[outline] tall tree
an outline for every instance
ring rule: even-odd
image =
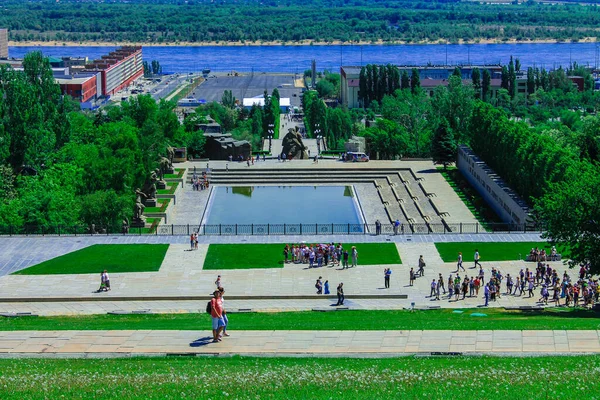
[[[472,80],[475,97],[476,99],[480,99],[482,94],[481,91],[482,90],[481,79],[480,71],[478,68],[474,68],[472,72]]]
[[[508,69],[508,89],[511,99],[515,97],[517,91],[516,82],[516,74],[515,67],[512,55],[510,58]]]
[[[465,143],[468,144],[469,140],[469,125],[474,104],[474,94],[473,89],[470,85],[466,86],[462,84],[462,80],[456,76],[450,76],[448,87],[438,87],[434,93],[433,104],[435,104],[439,117],[446,120],[455,136],[455,141],[456,145]]]
[[[501,88],[508,90],[509,88],[509,74],[508,69],[506,65],[503,65],[501,71]]]
[[[359,89],[358,96],[359,104],[364,108],[366,107],[367,91],[367,80],[366,71],[365,67],[362,67],[360,71],[359,78]]]
[[[417,92],[420,88],[421,87],[420,82],[419,72],[417,68],[413,68],[412,70],[411,79],[411,90],[413,94]]]
[[[401,81],[400,88],[403,89],[409,89],[410,87],[410,79],[408,74],[406,70],[403,70],[402,73],[401,77]]]
[[[489,101],[491,86],[491,75],[488,69],[484,69],[483,71],[482,88],[482,97],[483,101]]]
[[[527,94],[530,95],[534,93],[535,91],[535,82],[534,71],[532,67],[527,68]]]
[[[457,148],[453,133],[450,128],[448,122],[443,118],[435,131],[432,143],[432,157],[434,162],[438,164],[442,164],[446,170],[447,165],[456,161],[457,152]]]
[[[224,106],[231,109],[235,108],[236,103],[235,105],[236,100],[234,96],[233,95],[231,90],[225,90],[222,95],[221,102]]]

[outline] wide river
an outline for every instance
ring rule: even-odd
[[[191,47],[179,46],[144,47],[144,60],[158,60],[163,67],[163,72],[195,72],[207,68],[219,72],[238,71],[279,72],[298,73],[310,68],[311,60],[316,60],[318,70],[338,71],[341,65],[365,65],[369,63],[380,64],[389,63],[400,65],[448,64],[452,65],[467,64],[507,64],[511,55],[520,59],[523,67],[537,65],[548,69],[562,65],[566,67],[572,62],[592,66],[598,65],[597,43],[552,43],[550,44],[485,44],[463,45],[360,45],[344,46],[334,45],[304,46],[244,46],[240,47],[220,46]],[[46,56],[85,56],[94,59],[116,48],[109,46],[56,47],[49,46],[33,47],[10,47],[10,57],[21,57],[28,52],[40,49]]]

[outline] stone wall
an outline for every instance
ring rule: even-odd
[[[505,223],[520,224],[528,223],[530,210],[526,203],[511,189],[506,184],[503,180],[466,146],[459,146],[457,166],[460,171],[463,175],[502,219]]]

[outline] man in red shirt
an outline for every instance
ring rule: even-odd
[[[221,293],[217,290],[213,294],[214,296],[211,302],[212,332],[213,332],[213,344],[221,340],[219,337],[225,325],[223,317],[223,308],[220,299]]]

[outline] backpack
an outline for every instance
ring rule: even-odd
[[[212,314],[212,300],[208,302],[206,308],[206,313],[208,314]]]

